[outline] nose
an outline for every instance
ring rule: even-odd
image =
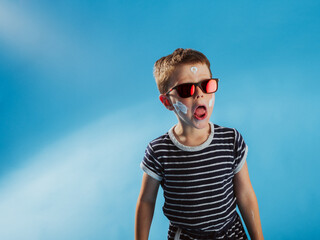
[[[203,93],[203,92],[199,86],[196,86],[196,88],[194,96],[196,98],[202,98],[204,94]]]

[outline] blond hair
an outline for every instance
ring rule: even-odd
[[[210,72],[210,78],[212,75],[210,68],[210,63],[206,56],[200,52],[192,49],[188,49],[178,48],[171,54],[163,57],[156,61],[154,65],[154,71],[153,73],[159,90],[161,94],[165,93],[169,90],[170,78],[177,66],[184,64],[192,64],[199,63],[206,64]]]

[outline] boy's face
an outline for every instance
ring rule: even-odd
[[[201,90],[199,86],[195,86],[194,93],[192,96],[185,98],[180,97],[176,89],[174,89],[166,94],[161,94],[160,99],[167,109],[174,111],[177,116],[180,123],[184,126],[189,127],[193,127],[199,129],[207,127],[212,113],[215,99],[215,94],[213,93],[209,94],[205,93]],[[184,64],[177,67],[170,78],[171,80],[170,88],[186,83],[197,83],[203,80],[211,79],[210,73],[208,68],[205,64],[197,63],[195,64]]]

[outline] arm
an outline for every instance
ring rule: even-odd
[[[156,201],[159,186],[160,182],[154,179],[145,173],[144,172],[140,194],[138,198],[136,210],[135,221],[135,240],[147,240],[148,238],[150,228],[153,216],[155,203]]]
[[[247,227],[250,236],[252,240],[264,239],[262,232],[262,230],[259,212],[257,199],[251,184],[248,172],[247,163],[245,163],[240,171],[234,177],[234,189],[237,200],[237,202],[239,209]]]

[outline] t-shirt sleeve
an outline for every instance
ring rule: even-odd
[[[243,139],[242,135],[235,129],[234,128],[235,133],[234,150],[234,161],[233,170],[234,174],[238,173],[240,171],[246,160],[248,149],[247,145],[246,144]]]
[[[162,181],[163,175],[163,168],[161,164],[157,159],[156,155],[151,145],[149,144],[146,149],[144,157],[140,165],[141,169],[150,176],[155,179],[159,181]]]

